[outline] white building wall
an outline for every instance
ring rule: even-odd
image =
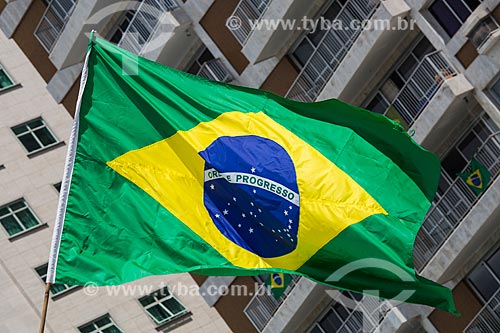
[[[0,207],[23,197],[42,225],[31,232],[12,239],[0,226],[0,333],[36,332],[39,324],[44,290],[44,284],[34,269],[48,262],[49,249],[58,198],[58,194],[53,185],[61,181],[66,150],[72,119],[64,107],[56,103],[46,88],[45,82],[13,40],[7,38],[0,31],[0,63],[19,86],[0,92],[0,164],[6,167],[0,170]],[[125,332],[156,332],[156,326],[139,304],[137,299],[148,294],[148,290],[137,291],[129,296],[123,290],[116,295],[108,295],[106,288],[100,288],[95,296],[86,295],[82,288],[50,300],[46,332],[78,332],[77,327],[108,313],[119,327]],[[209,307],[203,298],[189,292],[176,296],[191,313],[173,332],[231,332],[214,308]],[[30,158],[12,131],[11,127],[41,116],[59,140],[66,143]],[[189,274],[165,276],[153,277],[130,283],[124,286],[147,286],[153,292],[166,284],[174,292],[178,285],[186,286],[190,291],[198,288]]]

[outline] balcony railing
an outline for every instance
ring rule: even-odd
[[[445,80],[449,78],[457,75],[456,69],[451,65],[440,51],[435,51],[425,56],[412,73],[393,101],[392,105],[404,119],[410,127],[422,112],[427,105],[437,92]]]
[[[49,2],[46,10],[34,32],[35,36],[46,51],[50,53],[63,30],[68,20],[72,13],[77,2],[77,0],[53,0]]]
[[[211,59],[213,60],[206,61],[201,67],[197,74],[198,76],[217,81],[222,82],[229,82],[233,79],[231,75],[223,63],[220,59]]]
[[[319,95],[349,51],[354,43],[364,29],[360,28],[358,29],[329,29],[323,36],[317,46],[301,70],[299,74],[287,93],[285,97],[306,102],[314,101]],[[354,19],[361,21],[371,18],[381,2],[377,0],[347,0],[345,4],[335,19],[342,23],[342,27],[349,27]]]
[[[375,297],[364,296],[361,300],[356,303],[352,310],[348,310],[349,314],[343,321],[341,325],[337,330],[337,332],[353,333],[368,333],[377,332],[376,330],[380,324],[392,307],[390,303]]]
[[[240,0],[231,16],[236,19],[235,26],[238,25],[237,29],[231,30],[231,31],[234,36],[242,46],[245,44],[252,31],[252,28],[260,18],[261,18],[268,7],[271,1],[272,0]]]
[[[463,333],[473,333],[500,332],[500,288],[478,313],[464,330]]]
[[[420,272],[428,262],[478,201],[482,194],[476,195],[471,189],[461,178],[457,177],[439,199],[433,203],[424,221],[415,243],[414,254],[415,266]],[[479,148],[475,156],[476,160],[485,166],[491,174],[490,184],[494,181],[500,172],[500,131],[490,135]],[[470,161],[463,171],[469,170]]]
[[[118,44],[120,47],[137,54],[142,54],[146,47],[150,41],[152,36],[159,26],[161,17],[166,12],[171,11],[178,7],[176,0],[143,0],[139,5],[130,23]]]
[[[300,279],[300,276],[293,276],[292,280],[278,300],[269,292],[268,286],[262,285],[244,309],[244,313],[257,330],[260,333],[268,323],[276,311],[288,296]]]

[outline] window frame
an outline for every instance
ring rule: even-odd
[[[320,325],[320,321],[326,318],[327,314],[332,311],[342,323],[340,328],[345,328],[347,322],[351,320],[355,316],[355,312],[363,312],[358,309],[351,309],[345,306],[340,302],[332,301],[321,313],[320,315],[315,318],[313,322],[310,326],[306,331],[307,333],[311,333],[315,328],[319,329],[323,333],[327,333]],[[341,314],[334,308],[337,304],[344,309],[347,313],[347,317],[344,319],[342,319]],[[353,293],[349,292],[344,292],[345,297],[352,298],[356,302],[360,301],[354,297],[358,296]]]
[[[10,128],[12,132],[16,138],[26,151],[28,156],[32,156],[51,148],[57,146],[62,143],[59,139],[50,128],[43,118],[41,117],[34,118],[30,120],[14,126]],[[30,134],[41,147],[29,152],[28,149],[20,139],[20,136]],[[35,133],[36,130],[43,129],[41,128],[45,128],[55,141],[48,145],[43,145],[43,144]],[[28,124],[35,121],[39,119],[42,123],[42,126],[37,127],[34,129],[29,128]],[[16,134],[14,129],[24,126],[27,128],[27,131],[23,132],[20,134]]]
[[[483,305],[487,304],[490,300],[484,298],[480,291],[476,287],[472,281],[471,276],[474,272],[482,266],[484,266],[493,277],[494,279],[498,281],[500,286],[500,274],[498,277],[487,262],[496,254],[500,251],[500,244],[496,244],[498,245],[492,247],[492,249],[485,254],[474,267],[470,270],[465,278],[466,283],[471,289],[476,297],[483,303]]]
[[[103,333],[103,329],[105,329],[109,328],[113,326],[117,329],[120,331],[118,332],[124,333],[124,331],[118,326],[109,313],[105,314],[77,327],[78,331],[82,333],[81,329],[85,328],[85,327],[90,325],[94,325],[94,330],[90,333]],[[106,326],[98,327],[97,326],[96,322],[106,318],[110,319],[110,323],[105,325]]]
[[[0,216],[0,223],[6,234],[8,239],[12,239],[31,231],[36,229],[44,225],[37,216],[24,198],[21,198],[6,204],[0,206],[0,209],[6,209],[10,212],[8,214]],[[14,234],[10,235],[8,231],[1,222],[4,218],[9,216],[13,216],[17,223],[23,230]],[[37,224],[27,229],[20,220],[15,213],[22,210],[27,210],[33,217],[37,223]],[[23,209],[13,210],[9,207],[17,203],[23,203],[25,207]]]
[[[478,7],[482,4],[483,0],[476,0],[480,3],[476,8],[472,8],[463,0],[459,0],[463,5],[465,9],[469,11],[469,15],[463,21],[458,14],[456,9],[448,2],[451,0],[435,0],[431,2],[426,8],[428,13],[439,27],[444,33],[446,37],[450,39],[454,37],[457,33],[463,26],[467,20]],[[439,1],[441,1],[448,10],[451,15],[457,20],[460,25],[460,27],[451,35],[442,23],[440,18],[436,16],[430,8]]]
[[[184,304],[170,291],[168,287],[164,287],[157,290],[148,295],[142,297],[138,299],[139,304],[142,308],[153,321],[156,327],[160,327],[173,321],[178,318],[182,317],[190,312]],[[166,318],[161,321],[159,321],[147,310],[157,305],[159,305],[162,309],[168,313],[172,313],[170,317]],[[161,302],[163,302],[170,299],[173,299],[185,309],[175,314],[174,314]],[[155,301],[147,305],[143,305],[140,301],[148,297],[152,297]],[[168,295],[165,295],[165,289],[168,293]],[[158,294],[160,294],[161,298],[158,298]]]
[[[500,29],[500,23],[496,20],[494,16],[490,14],[488,14],[479,20],[470,30],[467,34],[466,36],[467,38],[477,50],[480,50],[487,42],[493,33],[494,33]],[[495,26],[496,24],[496,29],[491,30],[480,43],[476,45],[475,40],[474,38],[473,40],[473,35],[480,30],[481,26],[486,23],[489,19]]]
[[[200,47],[200,48],[195,54],[195,55],[186,67],[185,72],[195,75],[198,75],[204,64],[210,61],[217,59],[213,54],[206,46],[207,45],[204,45]],[[207,50],[212,59],[209,59],[202,62],[200,59],[204,54]],[[196,63],[197,67],[198,65],[198,69],[195,74],[194,71],[190,71]]]
[[[487,89],[487,94],[490,98],[495,106],[500,109],[500,75],[497,75],[493,81],[492,79],[492,83],[490,83]],[[498,84],[499,86],[499,94],[497,94],[493,91],[493,87]]]
[[[0,63],[0,71],[4,71],[3,72],[6,76],[11,82],[12,84],[6,87],[2,88],[0,86],[0,93],[10,89],[18,85],[16,82],[8,72],[4,66]]]
[[[52,299],[56,299],[74,290],[79,288],[81,286],[70,286],[66,284],[52,284],[50,290],[51,295]],[[48,270],[48,263],[45,263],[34,268],[35,273],[36,273],[44,284],[45,284],[46,279]],[[58,286],[63,286],[66,288],[56,293],[52,292],[52,287],[57,285]],[[43,269],[45,265],[46,274],[40,274],[39,269]]]

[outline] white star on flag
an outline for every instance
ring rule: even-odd
[[[224,215],[227,215],[228,214],[228,210],[226,208],[223,212]]]
[[[215,187],[214,184],[211,184],[210,187],[213,191]]]
[[[284,212],[285,217],[286,216],[288,216],[288,212],[286,209]]]
[[[254,174],[256,170],[253,166],[251,169],[252,174],[253,172]]]
[[[253,228],[249,228],[249,233],[253,233]]]

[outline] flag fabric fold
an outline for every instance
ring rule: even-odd
[[[103,40],[91,39],[77,118],[77,133],[66,198],[62,196],[64,211],[56,228],[49,268],[48,282],[82,285],[90,281],[100,285],[115,285],[153,275],[188,272],[210,275],[253,275],[273,272],[303,275],[318,282],[354,292],[378,291],[380,297],[429,305],[456,313],[450,290],[415,274],[412,253],[416,236],[436,191],[439,174],[439,159],[413,142],[400,125],[384,117],[336,100],[308,103],[292,101],[264,91],[209,81],[138,57]],[[403,298],[405,289],[412,292]]]

